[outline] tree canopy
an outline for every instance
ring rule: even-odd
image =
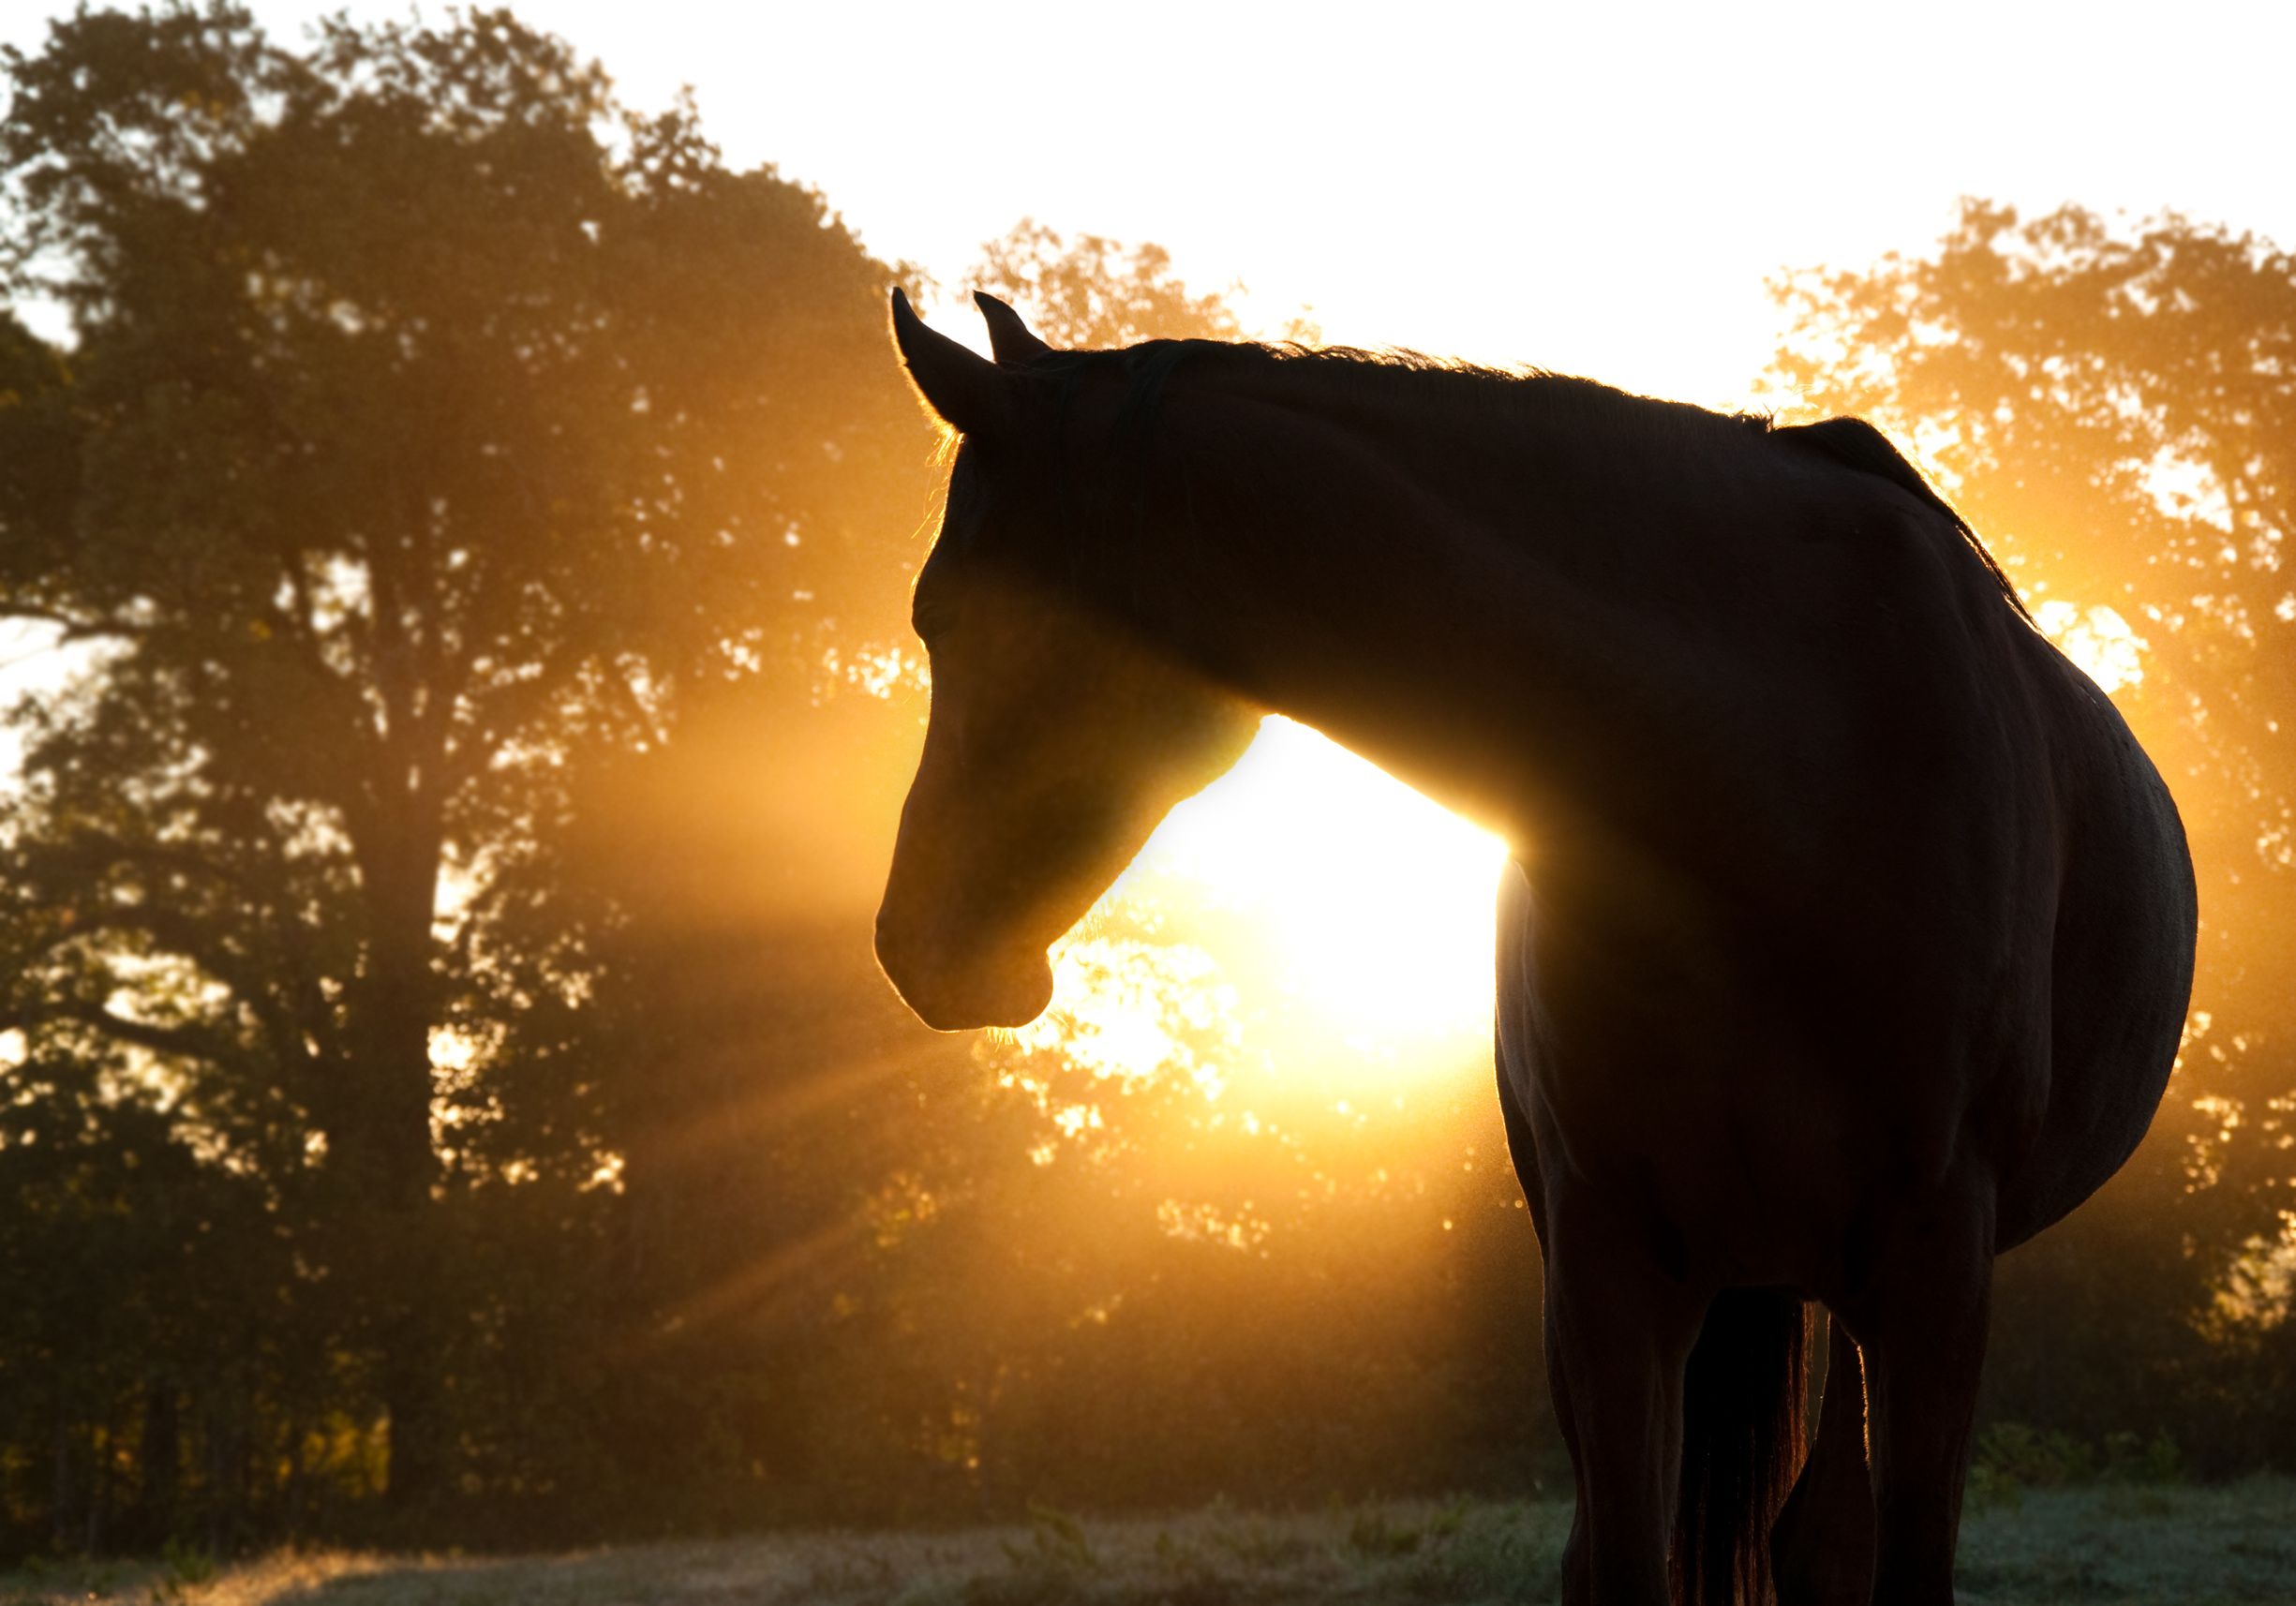
[[[1239,339],[1248,335],[1233,301],[1245,289],[1238,283],[1219,291],[1196,291],[1178,275],[1169,252],[1154,243],[1132,245],[1089,232],[1068,237],[1031,218],[1023,218],[1003,236],[983,245],[981,258],[967,276],[968,287],[988,291],[1021,308],[1034,332],[1056,349],[1109,349],[1152,339]],[[1306,308],[1300,309],[1276,333],[1276,338],[1315,343],[1320,335]]]
[[[62,305],[71,331],[60,349],[2,329],[0,609],[102,647],[100,671],[26,713],[25,788],[9,805],[7,1026],[26,1033],[28,1061],[156,1056],[183,1105],[275,1182],[303,1173],[348,1216],[358,1199],[387,1224],[344,1252],[365,1270],[364,1309],[395,1420],[394,1481],[421,1493],[440,1463],[421,1426],[438,1345],[419,1301],[427,1208],[448,1172],[513,1156],[452,1136],[521,1116],[522,1165],[590,1167],[596,1138],[433,1064],[442,1031],[466,1074],[515,1014],[579,983],[537,954],[504,951],[501,895],[565,813],[565,777],[583,751],[643,747],[713,681],[813,672],[830,645],[890,635],[930,438],[882,354],[882,300],[892,277],[812,193],[766,170],[728,170],[685,107],[646,117],[620,108],[601,70],[501,11],[443,24],[323,22],[303,51],[272,42],[240,7],[76,14],[34,55],[12,54],[0,162],[13,221],[0,266],[11,295]]]

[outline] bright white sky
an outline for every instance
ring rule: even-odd
[[[525,0],[514,8],[603,61],[634,104],[655,106],[690,82],[714,135],[736,162],[768,161],[821,189],[883,258],[916,261],[952,283],[988,240],[1028,214],[1056,228],[1166,244],[1194,284],[1248,280],[1268,320],[1312,302],[1330,338],[1550,366],[1713,404],[1737,400],[1773,346],[1764,277],[1785,264],[1854,263],[1934,239],[1965,192],[2045,209],[2065,201],[2141,213],[2169,206],[2296,243],[2284,68],[2296,55],[2296,6],[2199,0],[2154,12],[2013,4],[1718,6],[1275,5],[1175,0],[1148,5],[729,4],[720,0]],[[4,0],[0,39],[36,49],[56,0]],[[286,38],[338,0],[254,0],[254,10]]]
[[[687,82],[729,159],[766,163],[820,188],[881,258],[916,262],[952,286],[987,241],[1028,215],[1058,229],[1165,244],[1192,286],[1248,280],[1250,319],[1270,327],[1308,303],[1330,339],[1540,364],[1720,407],[1743,400],[1780,332],[1763,282],[1783,266],[1865,263],[1889,249],[1921,250],[1948,225],[1962,193],[2044,210],[2065,201],[2140,215],[2169,207],[2296,244],[2285,67],[2296,55],[2296,6],[2188,2],[2137,21],[2115,9],[2010,4],[1684,6],[1258,5],[1243,0],[1133,5],[727,4],[724,0],[525,0],[516,9],[603,61],[634,105],[658,107]],[[1309,808],[1372,830],[1398,806],[1382,777],[1343,778],[1289,729],[1260,744],[1224,809],[1197,805],[1168,834],[1180,859],[1244,878],[1259,868],[1268,900],[1314,910],[1321,955],[1377,965],[1360,945],[1468,921],[1470,951],[1487,932],[1490,859],[1438,813],[1402,885],[1358,932],[1296,895],[1316,869],[1272,882],[1257,818]],[[35,50],[59,4],[0,0],[0,40]],[[339,0],[254,0],[254,10],[284,38]],[[942,325],[977,342],[971,314],[943,310]]]

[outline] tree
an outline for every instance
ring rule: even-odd
[[[999,239],[983,245],[981,259],[965,277],[968,288],[985,290],[1019,306],[1038,336],[1056,349],[1107,349],[1155,339],[1239,339],[1245,334],[1232,301],[1245,288],[1239,284],[1210,292],[1192,291],[1174,271],[1169,251],[1153,242],[1133,245],[1088,232],[1071,238],[1025,217]],[[1278,338],[1314,343],[1321,336],[1305,308],[1288,320]]]
[[[437,1364],[454,1319],[438,1300],[436,1205],[477,1179],[468,1130],[509,1122],[559,1160],[602,1140],[544,1112],[521,1123],[485,1078],[490,1020],[456,1001],[483,994],[513,1013],[548,1001],[486,986],[487,937],[502,888],[563,818],[567,770],[582,751],[654,742],[698,688],[761,673],[810,677],[831,643],[890,633],[930,439],[881,349],[884,293],[892,277],[808,189],[723,165],[687,106],[644,117],[619,107],[602,71],[502,12],[476,11],[443,25],[322,23],[304,52],[276,46],[241,7],[220,2],[134,14],[82,10],[6,62],[12,95],[0,140],[12,225],[0,261],[10,294],[61,305],[72,330],[60,349],[0,325],[0,610],[103,648],[81,691],[23,710],[27,784],[7,822],[10,1028],[135,1048],[265,1175],[314,1190],[354,1300],[350,1336],[376,1356],[396,1497],[425,1499],[449,1469]]]
[[[2285,564],[2296,513],[2296,260],[2264,240],[2171,215],[2124,226],[2072,206],[2035,219],[1985,201],[1966,201],[1954,228],[1930,255],[1887,257],[1870,269],[1794,273],[1774,287],[1794,324],[1773,377],[1825,411],[1867,411],[1909,439],[1943,474],[1965,515],[2001,551],[2043,623],[2134,646],[2142,676],[2113,692],[2178,796],[2201,881],[2201,964],[2182,1065],[2151,1142],[2073,1238],[2011,1262],[2053,1290],[2034,1302],[2034,1320],[2062,1335],[2069,1301],[2164,1301],[2188,1324],[2242,1258],[2271,1252],[2291,1202],[2286,1153],[2296,1142],[2296,1016],[2289,972],[2296,839],[2296,600]],[[2173,1366],[2167,1337],[2072,1364],[2051,1346],[2029,1369],[2060,1393],[2080,1375],[2126,1406],[2131,1355]]]

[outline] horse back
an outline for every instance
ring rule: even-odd
[[[2167,786],[2116,708],[2089,677],[2037,638],[2028,653],[2046,721],[2061,864],[2050,960],[2050,1066],[2046,1112],[2037,1138],[2003,1185],[1999,1234],[2002,1248],[2022,1241],[2064,1216],[2105,1182],[2138,1146],[2158,1105],[2178,1051],[2193,978],[2198,914],[2196,884],[2181,819]]]
[[[2002,1247],[2030,1237],[2091,1195],[2131,1153],[2157,1108],[2176,1051],[2192,979],[2196,893],[2183,829],[2166,785],[2109,699],[2021,617],[1963,527],[1878,476],[1815,470],[1804,481],[1823,497],[1811,523],[1849,532],[1829,544],[1869,606],[1853,634],[1811,625],[1794,684],[1819,688],[1804,749],[1827,760],[1756,772],[1729,815],[1718,795],[1687,814],[1722,820],[1759,875],[1693,886],[1680,905],[1697,917],[1633,929],[1607,878],[1543,855],[1537,897],[1518,866],[1505,871],[1498,900],[1498,1059],[1518,1158],[1693,1180],[1704,1132],[1742,1133],[1775,1209],[1857,1212],[1862,1191],[1916,1191],[1971,1165],[1991,1176]],[[1665,1083],[1644,1071],[1619,1119],[1587,1120],[1618,1067],[1583,1063],[1670,1026],[1683,975],[1712,984],[1684,1078]],[[1606,1030],[1588,1033],[1588,994],[1540,961],[1596,940],[1620,962]],[[1727,1211],[1685,1209],[1685,1219],[1727,1220]],[[1534,1130],[1553,1152],[1526,1156]]]

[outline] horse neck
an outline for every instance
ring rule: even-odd
[[[1618,428],[1637,404],[1615,394],[1524,395],[1522,403],[1406,409],[1397,387],[1314,408],[1266,391],[1174,390],[1151,467],[1153,560],[1128,578],[1144,629],[1234,691],[1318,729],[1444,803],[1516,839],[1577,827],[1606,832],[1676,812],[1691,756],[1712,744],[1712,697],[1733,666],[1701,657],[1679,625],[1683,604],[1718,577],[1698,556],[1712,549],[1684,524],[1729,525],[1730,511],[1682,506],[1665,464]],[[1726,428],[1719,420],[1668,421],[1664,403],[1655,434]]]

